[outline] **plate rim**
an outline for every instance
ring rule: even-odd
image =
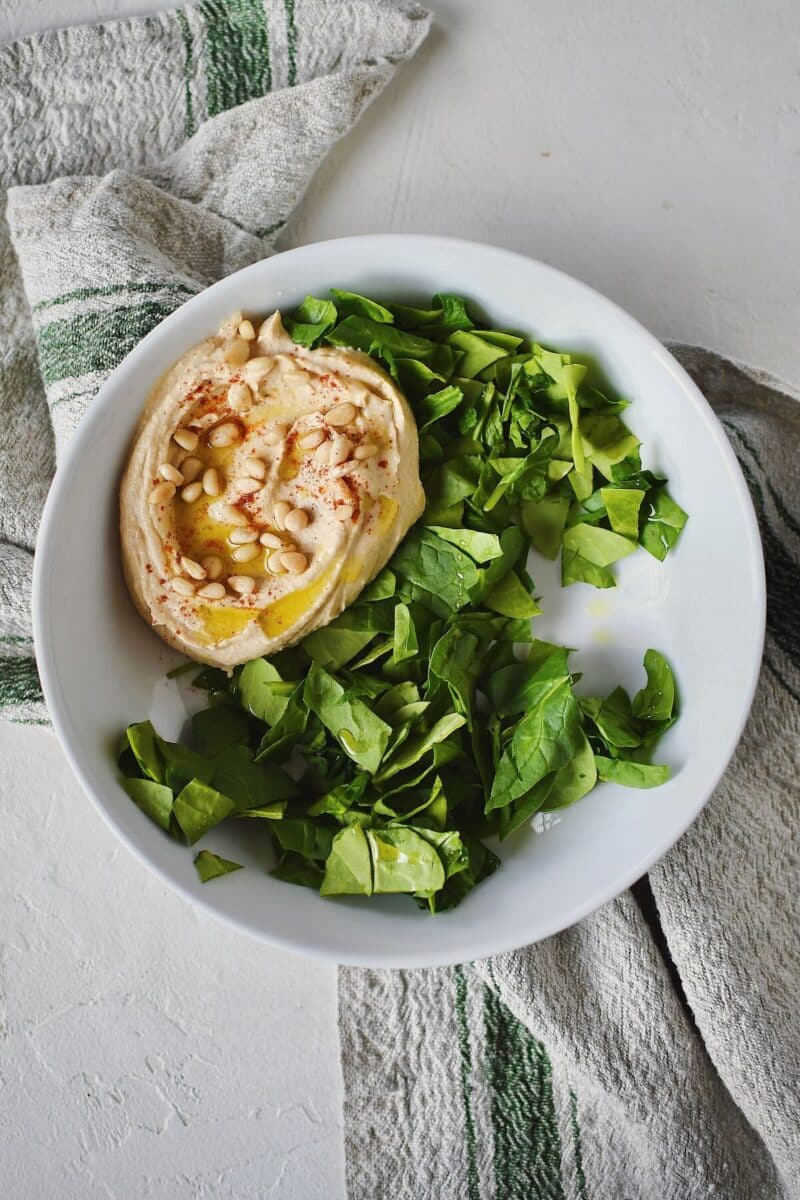
[[[224,912],[149,857],[118,822],[110,805],[96,792],[73,744],[57,677],[56,650],[47,633],[47,578],[52,544],[56,536],[54,514],[116,386],[147,357],[151,343],[163,339],[199,298],[231,286],[231,280],[258,274],[275,261],[312,256],[327,247],[375,244],[377,257],[379,244],[421,243],[461,250],[465,253],[486,252],[538,269],[613,311],[667,368],[700,412],[733,480],[748,532],[749,571],[753,579],[756,616],[748,673],[739,718],[728,730],[721,765],[711,786],[695,801],[669,844],[642,856],[635,866],[557,917],[543,923],[534,943],[567,929],[624,892],[672,849],[700,814],[727,769],[744,731],[758,684],[766,630],[766,580],[764,558],[757,517],[742,469],[715,411],[679,361],[645,326],[603,293],[566,272],[531,256],[485,242],[432,234],[370,233],[328,239],[284,250],[231,273],[195,294],[152,329],[123,359],[104,382],[68,444],[55,473],[42,512],[34,557],[32,599],[33,642],[42,689],[53,728],[73,774],[109,827],[135,857],[168,886],[207,913],[268,945],[318,960],[362,967],[414,968],[452,965],[469,960],[512,951],[530,943],[515,935],[493,938],[463,938],[465,944],[450,951],[420,949],[417,953],[359,953],[357,946],[347,957],[314,941],[265,930],[249,919]],[[439,919],[453,918],[453,914],[440,914]]]

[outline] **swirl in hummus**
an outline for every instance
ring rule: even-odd
[[[257,330],[237,313],[213,336],[193,347],[168,371],[150,395],[121,485],[120,512],[123,565],[128,586],[139,612],[165,641],[195,660],[227,669],[290,644],[336,617],[380,570],[425,506],[419,475],[417,430],[407,402],[388,375],[361,352],[334,348],[305,349],[291,341],[277,311]]]

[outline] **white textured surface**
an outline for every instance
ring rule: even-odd
[[[288,243],[373,230],[442,231],[521,249],[572,272],[614,297],[662,337],[699,342],[797,380],[796,322],[800,251],[791,204],[800,176],[800,95],[796,9],[792,0],[643,3],[537,5],[518,0],[429,0],[440,21],[427,46],[324,167],[286,238]],[[0,726],[0,781],[5,859],[0,885],[0,1018],[4,1194],[17,1200],[149,1197],[338,1200],[342,1195],[333,972],[263,948],[189,909],[119,848],[71,777],[50,734]],[[0,41],[46,26],[163,7],[143,0],[6,0],[0,7]]]

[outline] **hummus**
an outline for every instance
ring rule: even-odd
[[[131,451],[120,492],[122,557],[127,584],[139,612],[165,641],[197,661],[227,669],[290,644],[336,617],[385,564],[425,506],[419,475],[417,430],[407,402],[388,375],[360,352],[334,348],[305,349],[291,341],[277,312],[257,330],[239,313],[184,355],[152,390]]]

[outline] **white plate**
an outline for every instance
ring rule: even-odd
[[[47,703],[59,738],[80,781],[122,840],[185,897],[275,945],[343,962],[384,966],[417,966],[458,962],[519,947],[565,928],[624,890],[673,845],[707,801],[736,747],[751,703],[761,658],[765,613],[763,562],[756,521],[741,472],[720,425],[686,373],[653,337],[609,300],[551,267],[496,248],[440,238],[376,235],[306,246],[253,265],[191,299],[148,335],[111,376],[73,439],[50,492],[41,528],[34,580],[34,622],[38,662]],[[691,516],[678,547],[662,565],[641,550],[618,566],[619,588],[600,592],[581,584],[561,590],[555,567],[533,555],[531,565],[546,614],[535,621],[539,635],[577,647],[572,669],[583,671],[586,690],[641,686],[641,656],[651,645],[665,652],[678,672],[683,714],[658,754],[675,768],[673,780],[655,791],[635,791],[606,783],[567,812],[539,819],[503,847],[503,866],[452,912],[430,918],[403,897],[328,899],[268,877],[267,835],[248,823],[211,833],[204,844],[245,864],[248,869],[206,885],[199,884],[189,850],[170,840],[137,809],[120,787],[114,758],[120,732],[131,721],[150,717],[164,736],[177,737],[187,716],[187,694],[163,677],[177,659],[135,614],[122,581],[116,528],[118,477],[143,403],[152,385],[177,357],[237,308],[256,314],[293,307],[308,293],[323,295],[333,285],[388,299],[426,300],[439,289],[460,293],[483,308],[492,325],[527,331],[549,345],[595,355],[615,389],[633,401],[627,417],[644,444],[643,462],[668,474],[672,494]],[[151,920],[153,914],[136,912],[133,896],[131,920]]]

